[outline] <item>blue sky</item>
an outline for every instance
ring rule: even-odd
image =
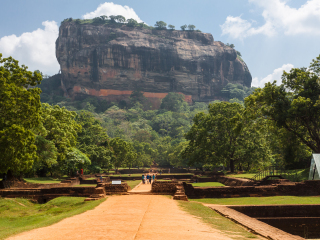
[[[2,11],[0,15],[0,52],[5,57],[12,56],[33,70],[38,69],[49,76],[59,72],[59,66],[55,57],[54,43],[57,37],[60,22],[66,18],[89,18],[101,15],[123,15],[128,18],[132,17],[151,25],[160,20],[175,25],[177,30],[183,24],[193,24],[203,32],[211,33],[216,41],[235,44],[236,50],[240,51],[252,74],[254,86],[263,86],[265,82],[276,80],[279,81],[283,70],[287,71],[294,67],[306,67],[316,57],[320,54],[320,0],[217,0],[164,0],[160,1],[140,0],[121,0],[110,2],[95,0],[50,0],[14,0],[8,1],[0,0]]]

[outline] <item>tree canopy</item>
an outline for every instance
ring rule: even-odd
[[[259,88],[251,95],[246,100],[246,104],[251,107],[256,109],[260,109],[263,115],[275,122],[276,126],[283,128],[297,136],[303,143],[316,153],[320,153],[320,102],[319,98],[320,94],[320,67],[319,69],[320,56],[313,60],[308,69],[306,68],[292,68],[289,73],[284,72],[282,76],[282,84],[278,87],[275,80],[273,83],[266,83],[263,89]]]
[[[41,82],[42,78],[41,73],[28,71],[26,65],[19,66],[17,61],[11,57],[7,58],[2,58],[2,54],[0,54],[0,153],[0,168],[2,172],[6,172],[9,170],[15,174],[31,169],[34,159],[37,159],[35,140],[35,135],[32,130],[39,125],[41,121],[40,108],[41,108],[40,97],[41,89],[34,87]]]
[[[166,23],[162,21],[157,21],[155,25],[156,28],[161,29],[166,29],[167,23]]]

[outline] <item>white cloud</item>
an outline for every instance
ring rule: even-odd
[[[309,0],[298,9],[292,8],[288,5],[286,0],[247,0],[250,2],[263,9],[262,15],[265,21],[263,25],[255,28],[253,25],[253,21],[249,21],[238,17],[228,16],[224,24],[220,26],[222,30],[222,35],[229,35],[233,38],[237,38],[242,39],[246,37],[258,34],[263,34],[268,36],[272,36],[279,32],[284,32],[285,35],[289,35],[291,36],[301,34],[316,35],[320,35],[320,0]]]
[[[106,2],[104,3],[99,5],[97,9],[95,11],[88,13],[84,14],[82,17],[85,19],[90,19],[104,15],[108,16],[113,15],[121,15],[128,19],[132,18],[138,21],[138,22],[142,22],[142,21],[138,16],[133,9],[127,6],[123,6],[121,5],[115,4],[112,2]]]
[[[294,69],[294,65],[290,64],[284,64],[283,66],[274,70],[272,74],[270,74],[264,78],[260,80],[257,77],[253,78],[252,82],[252,86],[255,87],[264,87],[265,83],[270,82],[274,82],[272,81],[276,80],[278,85],[282,84],[281,83],[281,77],[283,73],[283,71],[289,72],[293,67]]]
[[[238,17],[228,16],[225,22],[221,27],[222,31],[222,35],[226,35],[226,34],[232,37],[233,38],[243,39],[249,36],[261,33],[270,36],[274,35],[275,33],[274,29],[269,25],[271,24],[266,24],[258,28],[254,28],[252,27],[252,23],[248,21],[241,18],[241,16]]]
[[[59,32],[57,23],[54,21],[46,21],[41,23],[45,29],[38,29],[32,32],[26,32],[19,36],[13,35],[5,36],[0,39],[0,51],[3,55],[3,57],[7,57],[11,56],[17,60],[18,60],[20,65],[24,64],[29,67],[29,70],[39,70],[45,74],[53,75],[57,73],[59,69],[59,65],[55,56],[55,42],[58,36],[58,32]]]

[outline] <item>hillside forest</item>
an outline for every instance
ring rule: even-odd
[[[320,72],[320,56],[313,60],[308,68],[295,68],[283,73],[281,82],[266,83],[264,88],[247,88],[240,85],[230,83],[223,88],[224,98],[228,101],[195,102],[191,105],[184,101],[183,95],[176,93],[170,93],[163,99],[159,109],[153,110],[141,91],[134,91],[131,95],[129,101],[112,102],[92,97],[85,97],[73,100],[56,95],[51,89],[56,89],[57,82],[51,82],[38,71],[32,72],[12,58],[3,58],[0,53],[0,150],[2,154],[0,164],[0,171],[14,177],[57,175],[72,175],[82,167],[86,173],[97,173],[123,167],[132,168],[148,167],[153,164],[163,167],[192,167],[209,170],[256,171],[275,164],[290,169],[307,167],[312,153],[320,153],[320,102],[319,98],[320,92],[319,76]]]

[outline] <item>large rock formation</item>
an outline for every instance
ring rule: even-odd
[[[240,83],[250,88],[252,77],[245,63],[237,57],[236,51],[220,42],[215,42],[211,34],[192,31],[161,30],[130,27],[124,24],[120,26],[109,24],[102,25],[86,24],[78,24],[74,21],[62,23],[56,43],[56,55],[61,68],[61,74],[62,86],[66,94],[70,97],[74,97],[80,94],[92,95],[111,100],[124,99],[129,97],[133,90],[143,91],[145,96],[151,99],[161,99],[169,92],[178,92],[184,94],[187,101],[210,101],[217,98],[222,88],[228,83]]]

